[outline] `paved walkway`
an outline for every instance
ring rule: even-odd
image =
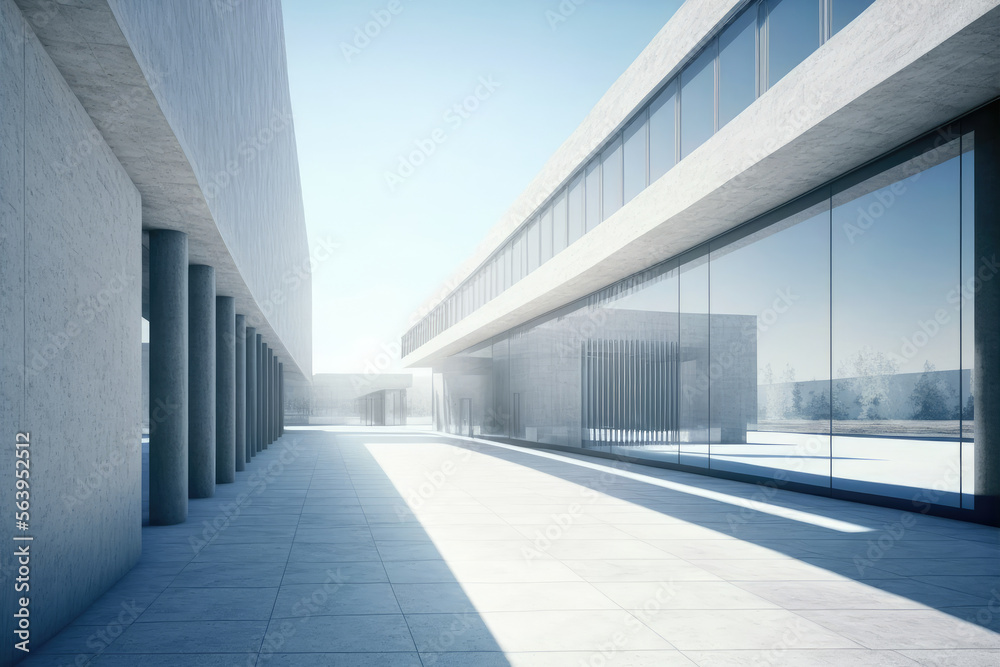
[[[757,486],[594,459],[446,439],[421,432],[401,435],[290,430],[210,500],[192,501],[190,521],[180,526],[144,528],[143,560],[120,583],[24,665],[174,666],[259,665],[489,666],[718,665],[963,665],[1000,665],[1000,530],[787,492],[766,494]]]

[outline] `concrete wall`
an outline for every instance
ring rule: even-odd
[[[33,536],[30,582],[31,648],[36,648],[79,613],[135,564],[141,549],[140,462],[141,272],[140,239],[141,211],[138,192],[12,1],[0,0],[0,105],[5,119],[0,125],[0,335],[0,419],[5,455],[0,461],[0,496],[8,509],[14,502],[13,444],[15,430],[31,431],[31,522],[26,535]],[[1,663],[24,656],[11,647],[15,606],[12,583],[12,516],[2,526],[0,605]],[[62,166],[68,153],[74,153],[80,165],[69,171]]]
[[[281,5],[277,0],[245,0],[238,2],[112,0],[108,3],[192,169],[220,234],[262,312],[306,377],[311,370],[311,284],[308,267],[309,248],[306,234],[284,45]],[[247,326],[261,327],[250,315]]]

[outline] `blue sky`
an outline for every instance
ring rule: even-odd
[[[341,245],[335,258],[317,268],[313,278],[314,372],[361,372],[384,351],[394,351],[412,313],[471,252],[549,158],[682,3],[678,0],[550,0],[488,0],[461,3],[453,0],[374,1],[284,0],[283,6],[289,74],[306,217],[311,243],[330,237]],[[387,173],[398,172],[401,157],[417,149],[417,142],[436,148],[409,176],[388,184]],[[482,100],[475,111],[457,114],[449,109],[478,91]],[[377,16],[385,25],[368,27],[374,37],[355,39]]]

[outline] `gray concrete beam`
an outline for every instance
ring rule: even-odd
[[[214,496],[216,476],[216,409],[216,305],[215,272],[213,267],[204,265],[190,265],[189,270],[189,427],[188,492],[190,498],[207,498]]]
[[[178,231],[156,230],[150,233],[150,297],[149,398],[150,404],[149,469],[150,477],[149,500],[150,522],[155,525],[170,525],[185,522],[188,510],[188,403],[189,399],[188,370],[189,359],[188,330],[188,235]]]
[[[216,484],[226,484],[235,482],[236,460],[236,328],[235,298],[226,296],[216,296],[216,447]]]

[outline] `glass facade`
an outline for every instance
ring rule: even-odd
[[[716,34],[658,91],[649,104],[634,111],[622,130],[607,138],[606,143],[538,208],[512,236],[514,245],[510,268],[496,288],[467,308],[448,303],[462,298],[461,287],[402,337],[403,355],[408,354],[492,299],[603,222],[724,126],[840,29],[862,13],[874,0],[754,0]],[[561,197],[567,197],[565,244],[561,232],[559,212],[554,212],[552,234],[536,227],[548,225],[544,210],[555,210]],[[469,283],[480,279],[497,256],[508,251],[505,245],[469,278]],[[524,234],[531,224],[537,228]]]
[[[820,488],[831,494],[860,494],[909,500],[920,497],[940,506],[968,508],[972,505],[974,386],[971,370],[974,347],[971,291],[975,283],[974,220],[974,135],[955,124],[681,255],[452,357],[435,370],[440,405],[438,429],[563,446]]]
[[[682,71],[680,91],[681,109],[680,154],[683,159],[713,135],[715,130],[716,81],[715,68],[717,52],[714,40],[695,60]]]

